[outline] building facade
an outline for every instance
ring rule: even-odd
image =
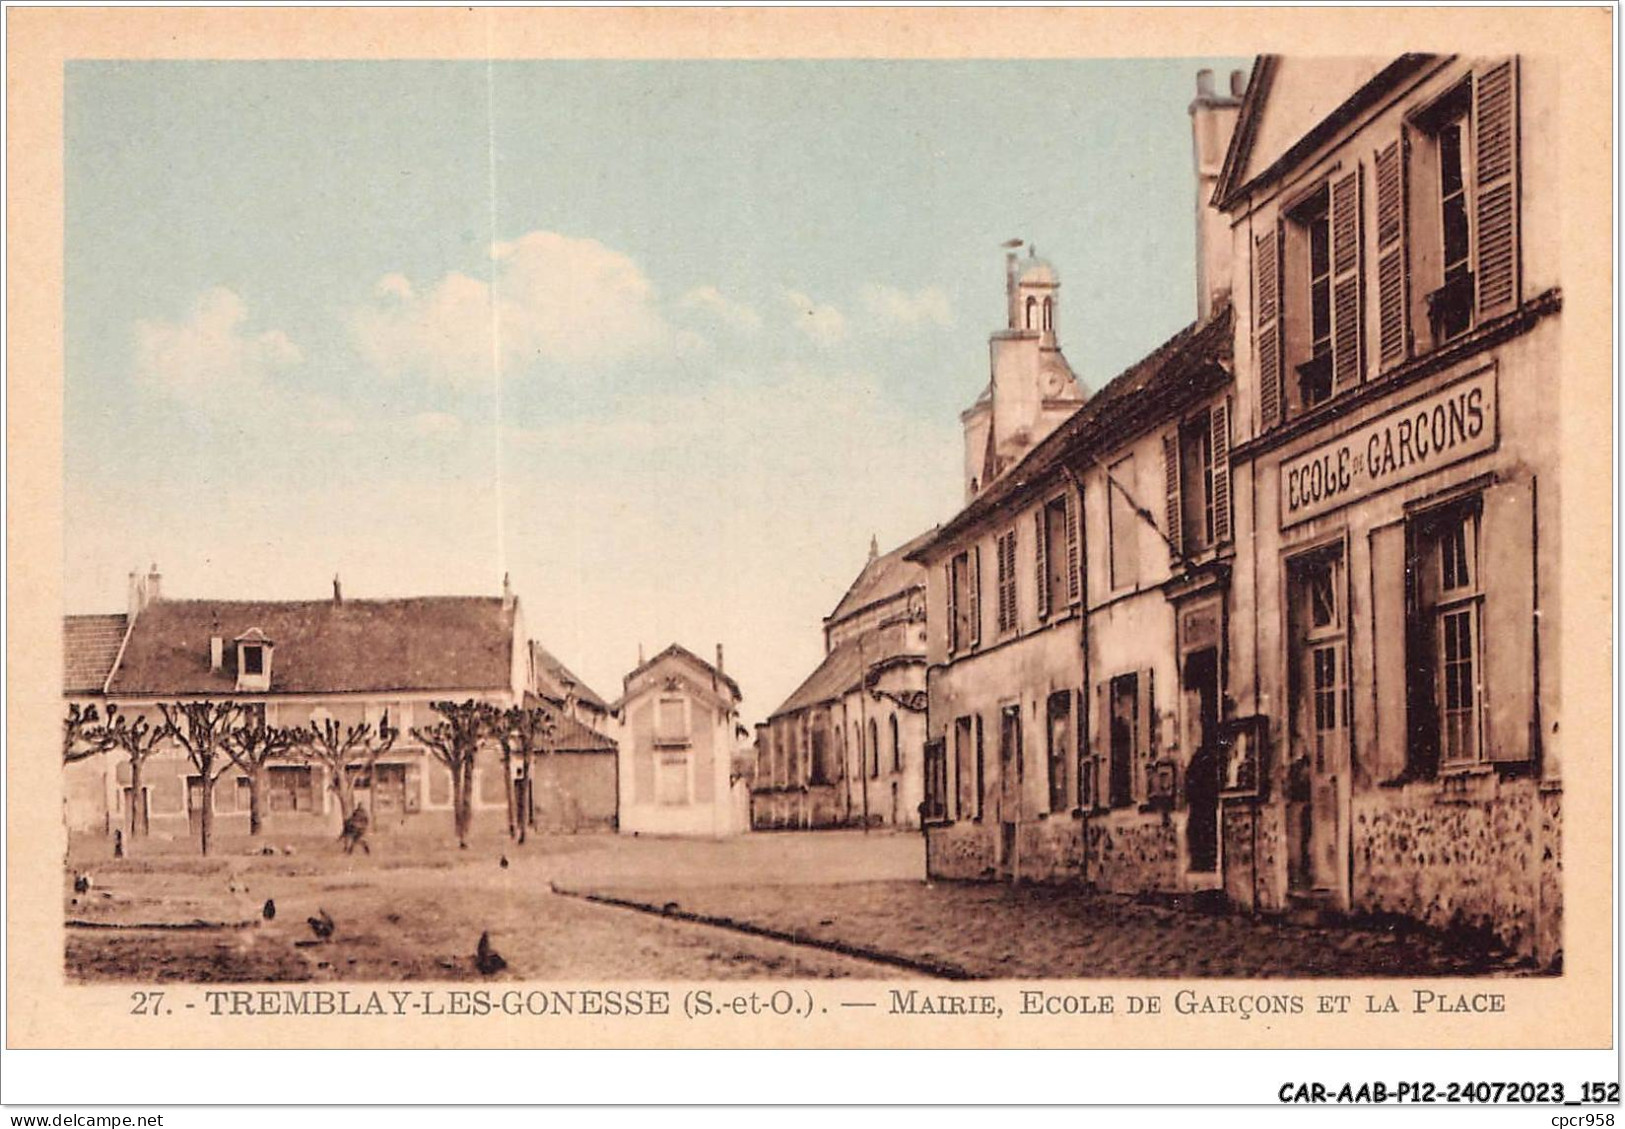
[[[749,785],[734,774],[734,756],[739,735],[741,694],[736,682],[723,672],[720,645],[715,666],[675,643],[624,676],[622,699],[613,707],[618,719],[619,829],[621,833],[723,837],[749,830]]]
[[[1556,511],[1560,309],[1552,132],[1557,77],[1550,62],[1408,56],[1329,63],[1265,57],[1223,96],[1204,78],[1191,108],[1198,191],[1198,321],[1106,387],[1012,465],[968,486],[969,505],[913,556],[928,567],[928,870],[936,877],[1015,876],[1075,881],[1118,892],[1217,893],[1243,909],[1310,917],[1395,914],[1488,937],[1546,966],[1561,960],[1561,771],[1554,655],[1559,627]]]
[[[1238,304],[1236,438],[1232,454],[1238,541],[1252,546],[1236,567],[1230,686],[1238,716],[1258,717],[1258,756],[1237,758],[1269,793],[1226,810],[1227,890],[1240,905],[1405,914],[1439,926],[1486,931],[1545,964],[1561,955],[1561,758],[1556,654],[1560,620],[1557,413],[1562,361],[1554,130],[1558,80],[1555,60],[1413,56],[1321,66],[1306,60],[1262,58],[1215,195],[1232,222]],[[1298,118],[1307,105],[1336,107],[1318,121]]]
[[[751,821],[755,829],[801,829],[864,826],[918,829],[924,793],[925,687],[925,570],[907,556],[927,539],[927,533],[883,555],[872,541],[869,561],[824,623],[825,656],[817,668],[757,729],[756,770],[751,791]]]
[[[116,705],[122,715],[160,725],[159,704],[203,700],[238,703],[271,728],[300,728],[333,720],[343,729],[365,722],[398,735],[369,768],[358,759],[349,769],[356,801],[368,808],[374,833],[444,831],[451,823],[453,792],[450,772],[412,737],[412,729],[437,723],[432,701],[475,699],[500,707],[539,700],[530,691],[535,675],[517,596],[344,600],[336,580],[332,601],[175,600],[164,597],[156,570],[143,578],[132,575],[126,616],[67,616],[65,688],[69,701]],[[158,746],[144,764],[139,795],[134,792],[129,758],[115,751],[67,766],[67,820],[70,830],[110,833],[140,816],[147,833],[164,839],[196,835],[205,785],[182,748],[170,740]],[[536,808],[582,827],[613,821],[614,743],[572,719],[561,736],[570,747],[555,766],[538,757]],[[326,767],[292,752],[266,765],[262,813],[267,834],[335,833],[344,817]],[[249,778],[233,764],[212,786],[216,833],[229,835],[249,829]],[[506,811],[507,786],[500,757],[488,742],[476,757],[472,806],[476,810]],[[584,758],[598,769],[568,769],[563,763]],[[570,801],[548,801],[569,783]],[[111,627],[116,619],[124,626],[115,645]]]

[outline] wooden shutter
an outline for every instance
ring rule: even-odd
[[[968,645],[973,647],[979,644],[981,636],[981,610],[980,601],[981,589],[980,544],[972,547],[968,560],[969,568],[968,602],[969,636]]]
[[[1081,599],[1081,567],[1079,525],[1080,516],[1079,511],[1081,504],[1076,490],[1068,490],[1065,496],[1066,516],[1067,591],[1069,603],[1075,604]]]
[[[1016,530],[1011,530],[999,539],[995,546],[999,555],[999,631],[1006,632],[1016,627]]]
[[[1374,757],[1370,769],[1372,781],[1378,783],[1398,777],[1406,767],[1408,754],[1406,637],[1407,620],[1406,529],[1402,522],[1373,529],[1369,535],[1373,625],[1373,648],[1376,712]]]
[[[947,649],[949,654],[954,653],[962,641],[958,637],[958,606],[953,563],[956,558],[951,557],[944,567],[944,573],[946,585],[946,607]]]
[[[1096,685],[1095,706],[1091,720],[1092,738],[1092,752],[1095,758],[1102,763],[1109,765],[1110,757],[1110,679],[1106,679]],[[1109,790],[1109,780],[1105,783]],[[1097,795],[1096,803],[1101,799]]]
[[[1035,552],[1037,587],[1037,614],[1040,619],[1047,618],[1050,612],[1049,601],[1048,553],[1046,520],[1047,516],[1047,506],[1041,501],[1036,510],[1035,533],[1036,531]]]
[[[1210,413],[1212,476],[1212,488],[1214,509],[1213,534],[1215,545],[1231,541],[1232,527],[1230,473],[1230,436],[1228,400],[1221,400],[1213,405]]]
[[[1406,359],[1410,353],[1409,310],[1407,293],[1406,186],[1407,151],[1405,139],[1400,137],[1378,152],[1375,159],[1377,285],[1379,368],[1385,370]]]
[[[1153,685],[1153,670],[1145,667],[1138,672],[1136,731],[1136,749],[1140,762],[1138,769],[1143,789],[1139,794],[1142,800],[1148,800],[1153,792],[1152,765],[1156,758],[1154,745],[1156,734],[1156,718]]]
[[[1491,761],[1518,762],[1529,760],[1533,752],[1535,616],[1533,550],[1535,536],[1533,482],[1507,482],[1485,491],[1479,542],[1480,582],[1483,598],[1479,645],[1482,668],[1478,681],[1483,695],[1484,756]]]
[[[1171,561],[1176,568],[1183,560],[1182,535],[1179,430],[1177,425],[1162,436],[1165,477],[1165,510]]]
[[[1277,228],[1255,238],[1254,255],[1254,272],[1256,283],[1256,349],[1258,362],[1260,419],[1263,428],[1267,429],[1280,423],[1282,416],[1282,364],[1279,317],[1280,309],[1280,235]]]
[[[1362,378],[1362,327],[1363,317],[1361,255],[1361,168],[1357,167],[1332,182],[1330,193],[1330,223],[1332,263],[1333,347],[1333,394],[1356,386]]]
[[[1519,255],[1517,181],[1518,119],[1516,59],[1503,59],[1475,73],[1473,118],[1475,134],[1475,220],[1478,317],[1483,320],[1514,310],[1519,298]]]

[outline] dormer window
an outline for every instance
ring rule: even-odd
[[[237,650],[237,669],[236,690],[267,692],[270,688],[273,642],[256,626],[233,640]]]

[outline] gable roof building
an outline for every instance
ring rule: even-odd
[[[925,571],[909,555],[932,537],[933,529],[881,555],[872,539],[869,558],[824,623],[825,655],[819,664],[758,730],[756,771],[752,783],[752,823],[756,828],[844,826],[866,821],[886,825],[917,826],[920,792],[920,747],[923,739]]]

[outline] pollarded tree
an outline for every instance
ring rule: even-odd
[[[114,703],[107,706],[107,723],[102,729],[110,748],[121,750],[128,759],[130,773],[129,790],[130,799],[126,830],[132,838],[144,836],[148,833],[147,810],[142,798],[144,766],[147,760],[171,734],[166,724],[153,725],[144,715],[123,715]]]
[[[527,825],[533,821],[533,759],[536,754],[550,752],[559,729],[552,710],[545,706],[527,707],[516,705],[505,709],[494,706],[486,706],[486,727],[501,746],[508,813],[509,836],[525,843]],[[516,792],[512,765],[516,756],[520,763],[520,791],[524,796],[522,813]]]
[[[302,759],[321,765],[327,773],[329,786],[337,796],[341,818],[348,818],[354,810],[354,780],[349,770],[358,767],[361,773],[370,775],[377,760],[392,748],[399,730],[388,725],[387,717],[377,729],[369,722],[345,725],[330,717],[312,721],[306,726],[293,732],[295,739],[293,752]]]
[[[214,810],[213,799],[215,781],[234,763],[226,751],[231,731],[242,719],[243,707],[234,702],[216,702],[203,700],[158,704],[165,726],[186,752],[199,778],[201,791],[199,821],[201,854],[207,856],[212,839]]]
[[[433,701],[429,705],[443,720],[426,727],[414,727],[411,732],[452,774],[454,826],[460,848],[466,848],[472,815],[473,770],[480,743],[490,732],[490,707],[469,699],[462,703],[447,701]]]
[[[299,745],[302,739],[302,731],[266,725],[262,710],[246,711],[243,723],[230,730],[224,748],[231,761],[248,777],[250,805],[250,834],[257,837],[262,829],[264,783],[267,769],[271,761]]]
[[[110,748],[98,708],[95,704],[82,705],[70,702],[64,721],[63,740],[63,764],[69,764],[101,754]]]

